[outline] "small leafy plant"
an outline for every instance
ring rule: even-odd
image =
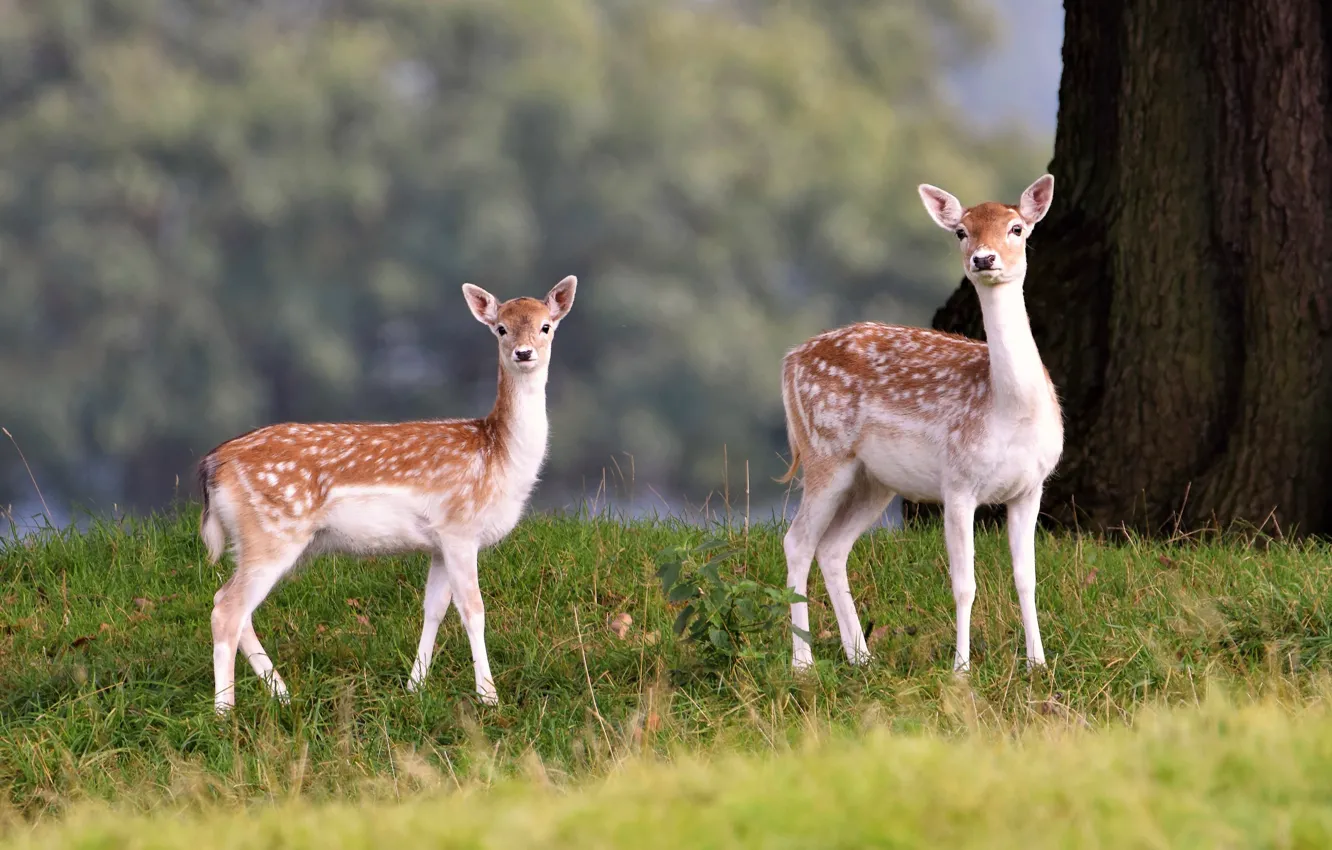
[[[659,553],[657,573],[669,604],[682,604],[673,625],[673,633],[696,645],[703,662],[714,669],[728,669],[742,659],[767,659],[771,653],[762,646],[762,638],[784,629],[788,621],[789,605],[808,600],[787,587],[777,587],[723,573],[722,567],[741,552],[726,541],[713,539],[692,548],[683,546],[671,547]],[[808,633],[797,629],[801,637],[809,639]],[[700,567],[693,565],[706,558]]]

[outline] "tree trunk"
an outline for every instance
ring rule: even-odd
[[[1332,212],[1332,11],[1324,14],[1318,0],[1132,0],[1066,0],[1064,63],[1054,160],[1056,195],[1051,213],[1033,234],[1026,288],[1034,335],[1064,404],[1067,429],[1064,457],[1046,489],[1045,511],[1057,523],[1104,529],[1123,525],[1152,533],[1243,521],[1283,532],[1332,532],[1332,240],[1328,223]],[[934,326],[983,338],[978,302],[965,282],[935,317]]]

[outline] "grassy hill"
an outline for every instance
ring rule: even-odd
[[[948,674],[954,616],[938,528],[875,533],[856,545],[850,571],[863,619],[873,624],[876,659],[866,670],[845,665],[818,578],[811,585],[817,675],[792,679],[786,629],[759,640],[760,657],[720,676],[700,666],[693,648],[674,639],[653,559],[664,546],[699,542],[706,531],[668,522],[632,524],[584,517],[532,517],[480,562],[490,650],[502,703],[495,709],[474,702],[467,641],[454,613],[446,620],[428,687],[417,697],[403,687],[419,630],[425,559],[316,560],[258,610],[255,626],[294,693],[289,707],[270,702],[248,667],[238,666],[238,710],[225,721],[212,717],[209,609],[223,576],[205,562],[191,511],[172,516],[8,543],[0,554],[0,817],[8,840],[27,840],[27,824],[110,803],[118,815],[80,815],[59,828],[108,837],[138,829],[137,847],[200,842],[218,826],[176,819],[145,834],[133,811],[190,810],[224,818],[237,803],[284,802],[257,820],[226,819],[228,834],[315,841],[330,823],[346,829],[342,847],[421,828],[421,835],[499,847],[516,835],[544,836],[544,845],[616,846],[620,828],[662,843],[687,840],[702,846],[804,846],[825,833],[851,845],[932,842],[961,847],[972,830],[1008,829],[1014,840],[1075,810],[1103,845],[1220,843],[1225,834],[1296,847],[1320,791],[1300,784],[1332,761],[1332,719],[1323,713],[1323,669],[1332,655],[1330,550],[1323,544],[1276,544],[1263,538],[1155,543],[1043,534],[1038,541],[1040,611],[1051,669],[1028,676],[1019,663],[1021,635],[1004,534],[989,529],[978,536],[973,675],[965,685]],[[785,573],[778,531],[762,526],[734,538],[744,553],[728,570],[780,586]],[[1197,709],[1146,723],[1143,706],[1196,707],[1218,690],[1267,701],[1261,709]],[[1114,825],[1134,811],[1158,826],[1141,834]],[[623,637],[607,626],[620,613],[633,618]],[[1156,788],[1179,790],[1165,801],[1152,796]],[[839,821],[839,806],[863,820]],[[1255,765],[1270,754],[1271,775]]]
[[[1100,734],[1028,730],[1017,740],[975,735],[959,741],[872,732],[860,742],[816,746],[770,758],[732,756],[710,762],[692,757],[669,766],[634,763],[604,781],[565,794],[530,780],[470,785],[460,792],[422,795],[403,803],[309,805],[303,801],[247,812],[219,812],[170,818],[90,810],[12,841],[14,847],[164,848],[267,847],[318,848],[549,848],[948,847],[952,848],[1137,847],[1201,848],[1238,847],[1325,848],[1332,839],[1332,791],[1325,780],[1332,768],[1332,718],[1323,707],[1294,713],[1275,704],[1236,709],[1214,700],[1202,710],[1141,716],[1135,730],[1123,728]]]

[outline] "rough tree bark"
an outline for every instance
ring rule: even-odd
[[[1066,0],[1064,67],[1052,174],[1057,178],[1054,207],[1032,238],[1027,293],[1033,331],[1066,408],[1066,454],[1047,488],[1045,510],[1053,522],[1103,529],[1123,525],[1151,532],[1241,521],[1283,531],[1332,532],[1332,105],[1332,15],[1319,0]],[[965,282],[936,315],[933,325],[983,339],[978,303]]]

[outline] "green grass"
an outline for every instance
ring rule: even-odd
[[[769,758],[730,756],[710,761],[688,756],[669,766],[633,761],[609,780],[562,792],[531,778],[418,796],[402,803],[312,805],[299,801],[272,808],[167,818],[85,808],[63,822],[14,837],[11,847],[163,848],[186,847],[399,848],[735,848],[758,847],[829,848],[896,847],[1007,848],[1073,847],[1136,848],[1326,848],[1332,840],[1332,716],[1325,705],[1297,711],[1273,703],[1236,709],[1212,698],[1202,710],[1140,716],[1134,728],[1101,733],[1027,729],[1019,741],[975,735],[958,741],[870,732],[857,743],[827,742]]]
[[[1078,752],[1098,753],[1081,782],[1119,771],[1129,781],[1158,739],[1118,730],[1149,705],[1197,705],[1217,685],[1282,705],[1249,715],[1258,737],[1269,735],[1326,769],[1332,720],[1315,711],[1332,645],[1329,547],[1241,540],[1107,543],[1069,535],[1040,535],[1038,600],[1050,670],[1027,675],[1019,662],[1022,637],[1003,532],[986,529],[977,538],[978,597],[973,616],[973,674],[964,688],[949,675],[954,625],[942,540],[936,526],[866,536],[851,555],[852,585],[862,617],[876,625],[875,661],[864,670],[845,664],[819,579],[810,583],[817,675],[793,679],[786,630],[770,637],[771,657],[719,678],[696,669],[690,648],[675,641],[654,570],[654,555],[667,545],[700,541],[705,532],[674,524],[532,516],[481,561],[488,643],[502,705],[488,709],[474,701],[468,644],[454,612],[441,630],[437,657],[424,694],[408,695],[404,686],[419,630],[425,559],[317,560],[279,588],[255,616],[256,628],[294,694],[289,707],[271,702],[246,664],[238,664],[238,709],[225,721],[212,717],[209,609],[226,569],[207,565],[195,531],[196,514],[166,517],[7,544],[0,555],[0,824],[12,839],[36,821],[105,801],[123,810],[226,808],[239,803],[300,799],[296,824],[335,819],[359,836],[358,810],[309,808],[349,800],[392,806],[394,830],[439,818],[458,821],[456,836],[497,842],[504,829],[486,821],[518,795],[512,827],[611,842],[613,829],[588,833],[595,808],[663,789],[664,801],[611,819],[662,836],[678,834],[651,824],[687,803],[696,782],[705,797],[723,796],[716,819],[771,818],[761,796],[796,777],[774,800],[778,822],[804,817],[795,803],[811,781],[833,775],[790,756],[766,760],[814,738],[842,742],[821,758],[884,783],[884,799],[860,800],[857,780],[843,785],[856,804],[909,815],[903,836],[954,843],[945,827],[927,827],[929,799],[889,802],[917,771],[930,795],[982,772],[1005,811],[971,812],[963,822],[1022,821],[1021,790],[1003,778],[1018,763],[1045,792],[1032,805],[1050,807],[1061,792],[1056,766],[1079,763]],[[759,526],[748,536],[746,574],[779,585],[785,574],[779,531]],[[837,784],[813,795],[807,830],[838,805]],[[1212,755],[1183,770],[1181,781],[1214,783]],[[706,771],[697,761],[734,752],[759,759]],[[516,782],[522,788],[479,803],[476,790]],[[1175,722],[1229,740],[1202,716]],[[621,612],[634,618],[624,639],[606,627]],[[940,811],[982,806],[970,789]],[[562,791],[557,799],[531,790],[530,774]],[[1055,730],[1087,729],[1071,739],[1042,743]],[[1306,788],[1285,801],[1294,808],[1314,799]],[[1259,746],[1244,733],[1233,739],[1242,752]],[[679,773],[641,763],[682,761]],[[1116,796],[1098,818],[1131,804]],[[607,774],[633,774],[602,787],[596,781]],[[276,829],[276,814],[252,828]]]

